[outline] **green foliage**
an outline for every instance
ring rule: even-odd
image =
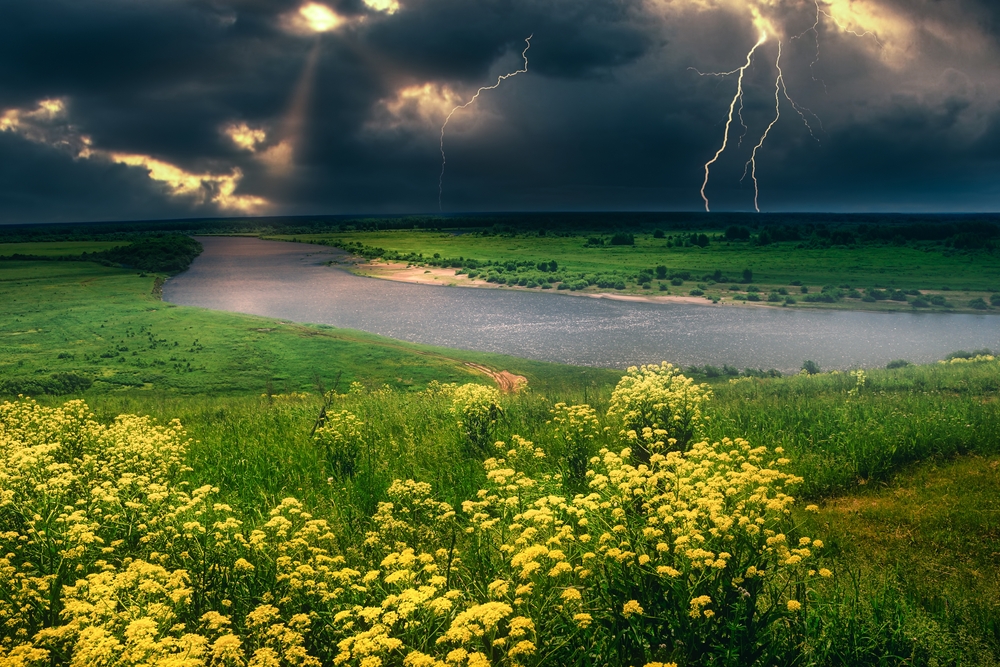
[[[821,372],[819,365],[815,362],[811,360],[807,360],[803,362],[801,369],[807,374],[812,375],[817,374]]]
[[[491,450],[495,437],[498,421],[503,413],[500,403],[500,393],[496,388],[470,383],[452,389],[452,414],[456,416],[458,426],[471,453],[482,456]]]
[[[317,444],[323,448],[326,460],[332,472],[340,478],[349,478],[354,476],[357,471],[359,458],[363,444],[363,428],[364,424],[357,416],[346,410],[327,414],[323,424],[316,429],[313,437]]]
[[[886,366],[886,368],[891,370],[894,369],[904,368],[913,365],[909,361],[902,359],[898,359],[889,362]]]
[[[554,453],[565,460],[565,469],[564,478],[571,489],[584,490],[587,470],[591,457],[597,453],[597,446],[602,434],[601,426],[595,410],[588,405],[570,405],[560,402],[553,406],[551,413],[551,421],[554,426],[552,430]]]
[[[188,268],[193,260],[202,252],[202,245],[192,237],[176,234],[143,237],[131,244],[103,251],[90,256],[91,259],[111,262],[129,268],[152,272],[178,273]]]
[[[0,380],[0,395],[29,395],[33,396],[48,395],[64,395],[80,393],[90,388],[93,384],[93,379],[70,372],[52,373],[47,377],[37,377],[39,376],[7,378]]]
[[[178,306],[162,302],[154,293],[157,277],[88,262],[5,262],[0,265],[0,393],[10,396],[77,393],[87,390],[96,393],[112,390],[177,392],[183,394],[260,394],[270,381],[280,393],[314,389],[316,374],[328,381],[342,371],[345,385],[353,381],[417,390],[432,382],[489,381],[466,366],[466,362],[483,363],[526,376],[533,387],[558,387],[582,373],[602,382],[614,382],[621,375],[605,369],[586,370],[501,356],[415,345],[356,331],[296,324],[273,319]]]
[[[712,395],[707,385],[697,385],[671,364],[664,362],[659,365],[647,365],[629,368],[612,393],[608,413],[619,417],[623,424],[623,432],[639,447],[637,454],[641,460],[647,460],[654,451],[684,451],[697,436],[703,424],[703,405]]]

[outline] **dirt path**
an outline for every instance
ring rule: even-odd
[[[484,366],[466,361],[465,365],[488,376],[496,382],[500,390],[506,393],[514,393],[527,386],[528,382],[527,378],[523,376],[513,374],[506,370],[498,371],[494,371]]]

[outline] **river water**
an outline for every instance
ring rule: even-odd
[[[809,309],[650,303],[588,298],[552,292],[499,289],[450,288],[359,277],[323,263],[345,256],[341,251],[328,247],[236,237],[201,237],[204,251],[187,271],[169,280],[163,287],[163,299],[173,303],[361,330],[407,341],[579,365],[622,368],[643,363],[707,364],[795,371],[809,358],[825,369],[884,366],[890,360],[901,358],[917,363],[932,362],[957,349],[1000,348],[1000,316],[932,313],[873,313]]]

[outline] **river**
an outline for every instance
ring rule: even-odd
[[[823,370],[881,366],[900,357],[916,363],[932,362],[957,349],[1000,348],[1000,318],[992,315],[928,313],[923,312],[881,313],[747,306],[718,306],[681,303],[652,303],[589,298],[552,292],[500,289],[481,289],[420,285],[361,277],[324,264],[345,254],[329,247],[237,237],[198,237],[205,249],[188,270],[164,284],[163,299],[173,303],[361,330],[411,342],[498,353],[569,364],[620,368],[665,360],[686,366],[691,364],[797,370],[806,358],[817,362]]]

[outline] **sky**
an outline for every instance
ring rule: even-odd
[[[990,0],[370,0],[7,0],[0,28],[0,224],[260,215],[449,213],[483,211],[704,211],[971,212],[1000,210],[1000,3]]]

